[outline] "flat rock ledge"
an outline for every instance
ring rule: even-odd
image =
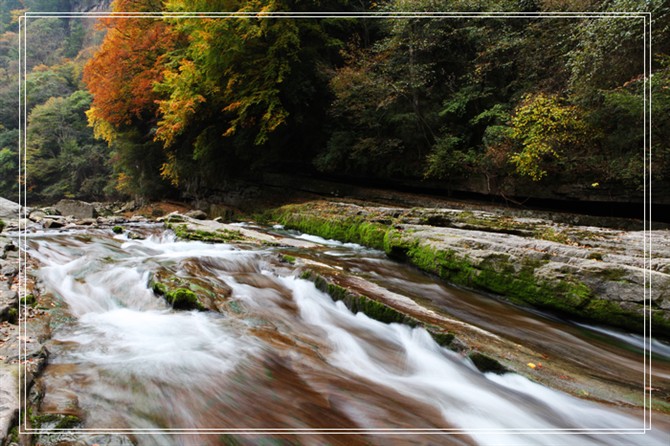
[[[332,201],[314,201],[302,204],[284,206],[266,213],[266,219],[301,231],[347,242],[354,242],[384,250],[391,257],[408,262],[449,282],[498,295],[517,303],[550,310],[569,316],[643,333],[645,321],[650,321],[653,336],[670,338],[670,230],[642,231],[628,231],[586,226],[574,226],[542,219],[513,217],[492,212],[418,208],[409,209],[359,205]]]

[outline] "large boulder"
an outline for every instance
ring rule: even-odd
[[[77,200],[64,199],[58,202],[54,207],[62,216],[72,216],[78,219],[93,218],[97,217],[97,213],[94,205],[93,204]]]
[[[4,198],[0,197],[0,218],[6,222],[9,220],[18,220],[22,207],[18,204]]]

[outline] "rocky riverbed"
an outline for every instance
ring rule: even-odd
[[[486,210],[399,207],[349,201],[315,200],[304,203],[274,208],[256,216],[259,220],[330,238],[381,248],[391,257],[408,262],[453,283],[488,292],[520,304],[556,311],[567,316],[618,326],[643,333],[645,316],[649,318],[654,336],[670,337],[670,234],[668,230],[641,231],[576,225],[544,218]],[[0,213],[5,233],[20,229],[33,232],[45,229],[60,231],[87,228],[105,228],[134,237],[133,223],[164,222],[181,238],[215,242],[233,242],[288,248],[285,261],[302,267],[304,277],[315,281],[318,286],[356,311],[364,311],[374,317],[425,326],[438,342],[471,358],[482,371],[514,371],[555,388],[602,401],[633,406],[643,404],[629,391],[636,383],[624,380],[603,386],[601,377],[580,372],[578,363],[552,357],[552,367],[539,374],[527,365],[546,362],[546,355],[459,320],[448,313],[384,289],[375,284],[307,258],[291,258],[290,248],[309,248],[311,242],[285,237],[255,228],[229,224],[224,217],[211,220],[207,212],[182,207],[164,216],[165,207],[146,208],[142,216],[133,204],[94,204],[66,201],[41,209],[25,209],[3,200]],[[20,265],[16,238],[0,235],[0,313],[2,320],[0,331],[1,388],[0,435],[12,440],[11,427],[16,425],[19,406],[17,391],[19,376],[29,386],[49,358],[44,343],[48,340],[51,310],[30,270],[39,267],[32,259]],[[654,407],[667,412],[667,392],[656,388]],[[19,314],[28,328],[28,339],[22,337],[17,325]],[[28,347],[19,358],[19,341]],[[26,275],[20,274],[20,266],[27,266]],[[214,310],[216,305],[204,305]]]

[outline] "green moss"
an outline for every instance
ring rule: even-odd
[[[667,339],[670,339],[670,319],[665,311],[655,309],[651,311],[651,322],[653,329],[653,336],[663,336]]]
[[[534,231],[533,236],[538,239],[542,239],[544,240],[551,241],[563,244],[567,244],[571,241],[569,237],[565,234],[550,227],[545,227]]]
[[[626,328],[634,332],[642,332],[644,328],[644,322],[641,316],[626,310],[617,304],[611,301],[602,299],[592,299],[582,309],[582,316],[589,319],[597,320],[607,322],[608,324],[615,325]],[[670,332],[669,330],[666,335]]]
[[[451,333],[437,332],[432,330],[428,330],[431,336],[437,344],[441,346],[446,347],[450,346],[455,338],[455,334]]]
[[[16,324],[18,320],[18,309],[14,307],[13,307],[8,310],[7,315],[7,321],[12,324]]]
[[[288,255],[282,255],[281,260],[286,263],[293,265],[296,263],[296,258],[292,256]]]
[[[581,282],[560,281],[547,282],[537,279],[533,272],[547,261],[526,259],[522,263],[522,267],[517,271],[512,263],[504,255],[489,258],[475,267],[469,259],[460,257],[453,250],[438,250],[429,246],[422,245],[417,242],[407,252],[408,261],[424,270],[435,274],[446,281],[472,288],[483,290],[504,296],[516,303],[527,304],[568,313],[573,313],[591,297],[591,290]]]
[[[352,293],[345,288],[329,282],[324,278],[309,271],[307,271],[300,276],[304,279],[313,281],[316,287],[320,290],[330,295],[333,300],[338,301],[342,301],[348,309],[354,313],[362,312],[371,318],[384,323],[401,323],[409,325],[413,327],[421,324],[416,319],[380,302],[365,296]]]
[[[379,249],[384,249],[384,238],[388,229],[385,225],[365,221],[361,218],[347,217],[340,219],[329,219],[322,217],[295,213],[287,211],[275,216],[275,220],[289,229],[293,229],[310,234],[315,234],[328,239],[334,239],[346,242],[356,243]]]
[[[10,430],[8,434],[9,442],[10,444],[14,443],[16,444],[20,444],[20,440],[18,426],[13,426]]]
[[[0,231],[1,233],[4,229],[6,225],[6,224],[1,218],[0,221]]]
[[[626,275],[626,271],[622,268],[608,268],[603,270],[598,274],[601,278],[607,281],[611,281],[615,282],[618,281],[622,281]]]
[[[212,298],[216,298],[218,296],[214,292],[196,283],[188,283],[188,288],[192,291],[197,294],[205,294]]]
[[[151,287],[154,293],[159,296],[164,296],[168,291],[167,287],[165,284],[158,282],[154,282]]]
[[[439,250],[432,247],[420,244],[416,241],[407,251],[407,257],[410,262],[421,269],[435,274],[447,281],[466,286],[474,286],[477,275],[476,268],[466,259],[458,257],[453,250]]]
[[[488,356],[478,352],[471,352],[468,356],[475,366],[483,373],[492,372],[492,373],[501,374],[508,372],[507,368],[503,366],[500,362]]]
[[[82,421],[79,417],[73,415],[53,414],[46,414],[36,415],[29,410],[28,414],[31,425],[33,428],[38,429],[44,427],[44,425],[49,424],[53,425],[50,429],[71,429],[80,425]]]
[[[167,302],[171,304],[174,309],[187,310],[191,310],[195,309],[200,310],[205,310],[205,307],[200,302],[194,292],[185,288],[177,288],[177,289],[169,291],[164,295]]]
[[[35,305],[37,301],[35,296],[32,293],[27,295],[20,298],[20,304],[29,306],[33,306]]]
[[[76,427],[80,424],[81,424],[81,420],[77,417],[72,415],[68,415],[61,418],[61,419],[55,427],[55,429],[70,429]]]
[[[114,233],[119,234],[123,233],[124,230],[122,226],[117,225],[113,227],[112,230]]]

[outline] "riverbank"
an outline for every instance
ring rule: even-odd
[[[553,311],[566,316],[622,328],[643,334],[646,320],[650,320],[652,333],[656,336],[670,338],[670,234],[667,230],[629,231],[587,226],[570,225],[542,219],[506,215],[500,212],[431,208],[411,208],[365,205],[348,202],[319,200],[300,204],[287,205],[268,211],[263,218],[301,231],[347,242],[353,242],[384,250],[390,257],[410,263],[451,283],[495,294],[516,303]],[[653,256],[647,251],[653,245]]]

